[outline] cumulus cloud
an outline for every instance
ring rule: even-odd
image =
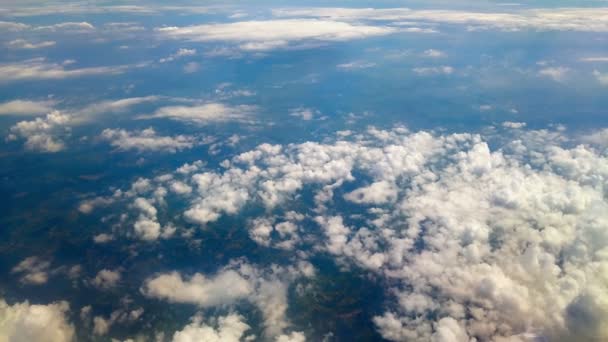
[[[94,286],[100,289],[109,289],[114,287],[118,284],[121,279],[121,273],[117,270],[113,270],[103,269],[98,272],[91,282]]]
[[[523,128],[527,125],[526,124],[525,122],[518,122],[506,121],[502,123],[502,126],[506,128],[517,129]]]
[[[22,260],[19,264],[12,268],[11,273],[17,274],[21,274],[20,281],[25,284],[37,285],[44,284],[48,281],[48,274],[51,263],[49,261],[43,260],[36,256],[32,256]]]
[[[228,23],[201,25],[181,27],[166,27],[158,28],[157,31],[162,37],[189,41],[202,42],[215,41],[236,43],[241,50],[250,51],[262,51],[289,47],[296,43],[342,41],[389,34],[395,32],[393,28],[376,26],[356,25],[344,22],[324,20],[296,19],[285,19],[283,20],[247,21]]]
[[[141,291],[147,296],[155,298],[164,299],[176,303],[194,303],[202,307],[215,306],[228,303],[232,303],[236,300],[246,298],[254,290],[248,280],[234,270],[228,269],[211,277],[207,277],[199,273],[195,274],[189,278],[185,279],[178,273],[175,272],[161,275],[147,280]]]
[[[36,80],[59,79],[73,78],[96,75],[100,75],[104,76],[124,73],[128,68],[128,66],[103,66],[99,67],[67,68],[62,64],[47,62],[43,57],[19,62],[7,63],[0,64],[0,82],[6,82],[26,80]]]
[[[235,215],[252,202],[267,209],[263,217],[252,219],[247,227],[250,237],[261,246],[277,248],[280,242],[296,239],[290,247],[297,251],[301,220],[308,220],[319,227],[320,235],[306,235],[307,242],[315,245],[313,251],[332,256],[344,267],[357,267],[384,279],[386,295],[394,300],[386,302],[384,312],[373,319],[374,323],[384,338],[397,341],[460,340],[500,340],[551,339],[579,340],[606,339],[608,334],[604,325],[608,312],[602,290],[608,286],[606,242],[608,162],[605,152],[605,131],[592,132],[583,138],[568,137],[563,130],[525,130],[522,124],[511,123],[497,129],[509,129],[508,138],[467,133],[412,132],[402,126],[387,131],[371,128],[360,134],[341,134],[334,140],[286,145],[263,144],[225,162],[221,171],[205,170],[203,166],[189,167],[173,175],[192,186],[188,208],[182,211],[185,219],[204,225],[226,215]],[[283,300],[287,282],[275,268],[274,273],[238,262],[210,276],[199,274],[187,277],[175,272],[149,278],[141,289],[145,295],[174,302],[197,304],[206,307],[247,300],[259,308],[268,323],[282,316]],[[303,191],[312,191],[313,203],[301,213],[282,213],[281,209],[302,198]],[[275,336],[282,335],[289,322],[279,320],[265,328]],[[342,201],[349,201],[349,213],[344,213]],[[283,332],[271,330],[272,326],[282,327]],[[227,286],[224,277],[232,278]]]
[[[122,151],[135,150],[139,152],[158,151],[173,153],[186,149],[189,149],[196,145],[196,139],[190,136],[181,135],[173,136],[159,136],[153,128],[148,128],[140,131],[129,131],[122,129],[106,129],[102,132],[101,137],[115,147]]]
[[[209,342],[240,342],[245,333],[250,327],[244,321],[244,317],[237,314],[230,314],[218,318],[211,323],[205,323],[200,315],[193,317],[191,323],[187,325],[181,330],[174,333],[172,340],[174,342],[204,341]]]
[[[141,119],[166,118],[174,120],[202,125],[231,122],[253,123],[252,115],[256,112],[256,107],[247,105],[241,105],[233,106],[221,103],[211,102],[205,104],[190,106],[168,106],[157,109],[155,113],[151,115],[140,116]]]
[[[54,303],[46,305],[39,305],[31,304],[27,301],[10,305],[3,299],[0,300],[0,338],[5,341],[29,341],[52,342],[69,342],[73,341],[75,334],[74,326],[68,321],[67,316],[69,309],[69,304],[64,301]]]
[[[52,111],[52,106],[54,105],[54,101],[47,100],[45,101],[18,100],[17,100],[12,100],[4,103],[0,103],[0,115],[30,115],[47,113]]]
[[[29,150],[43,152],[57,152],[63,150],[65,146],[61,136],[65,135],[70,132],[68,125],[72,119],[69,115],[63,114],[58,111],[53,111],[42,118],[38,118],[28,121],[21,121],[10,128],[10,133],[7,138],[8,141],[20,139],[25,139],[24,147]]]
[[[176,272],[157,275],[146,280],[141,289],[142,293],[149,297],[161,299],[176,303],[190,303],[195,304],[203,308],[224,305],[229,305],[241,300],[247,300],[256,306],[261,312],[264,319],[264,332],[267,337],[275,338],[281,336],[290,324],[286,317],[287,305],[287,291],[289,283],[297,277],[311,275],[310,264],[302,262],[296,267],[283,268],[275,265],[267,270],[262,270],[243,261],[235,261],[211,276],[207,276],[197,273],[187,278]],[[200,321],[195,325],[200,327]]]

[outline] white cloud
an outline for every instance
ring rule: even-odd
[[[594,70],[593,75],[594,75],[596,79],[601,85],[608,86],[608,73],[602,73],[596,70]]]
[[[151,95],[152,96],[135,97],[112,100],[104,100],[99,102],[93,103],[75,111],[74,116],[80,121],[87,119],[84,117],[89,117],[101,114],[126,112],[134,106],[142,104],[155,102],[160,100],[161,96]]]
[[[425,57],[434,58],[438,58],[445,57],[448,55],[444,52],[439,50],[433,49],[427,49],[429,50],[425,50],[422,55]]]
[[[140,116],[141,119],[162,118],[166,118],[174,120],[188,122],[202,125],[218,123],[237,122],[252,123],[253,119],[251,118],[252,114],[256,111],[256,107],[247,105],[232,106],[221,103],[210,102],[205,104],[190,106],[168,106],[157,109],[155,113],[151,115]]]
[[[525,122],[518,122],[506,121],[502,123],[502,126],[506,128],[517,129],[523,128],[527,125],[526,124]]]
[[[359,25],[355,25],[344,22],[321,20],[297,19],[287,19],[283,20],[249,21],[181,27],[166,27],[158,28],[157,32],[163,37],[167,38],[201,42],[214,41],[222,41],[236,43],[241,50],[252,51],[261,51],[288,47],[296,43],[343,41],[387,34],[395,32],[394,28]]]
[[[566,76],[570,70],[569,68],[563,67],[547,67],[549,68],[544,68],[539,71],[539,75],[550,78],[557,82],[562,82],[565,80]]]
[[[160,63],[164,63],[173,61],[180,58],[188,56],[192,56],[196,55],[196,49],[192,49],[180,48],[177,52],[165,58],[161,58],[159,61]]]
[[[91,24],[87,22],[63,22],[55,24],[52,25],[35,27],[35,30],[62,31],[63,32],[89,32],[95,30],[95,27]]]
[[[63,150],[65,145],[60,136],[66,134],[67,126],[71,121],[71,117],[58,111],[53,111],[42,118],[38,118],[28,121],[21,121],[10,128],[10,134],[6,140],[15,140],[19,138],[25,139],[25,146],[28,150],[44,152],[57,152]]]
[[[174,181],[170,183],[170,190],[175,193],[178,194],[190,194],[192,191],[192,187],[180,181]]]
[[[163,274],[147,279],[141,289],[142,293],[149,297],[162,299],[175,303],[188,303],[195,304],[203,308],[217,306],[224,306],[233,304],[240,300],[248,300],[260,310],[264,319],[264,334],[268,337],[277,337],[284,334],[284,330],[288,328],[290,324],[286,318],[287,306],[287,291],[289,283],[299,276],[307,276],[312,274],[310,263],[302,262],[296,267],[285,268],[274,265],[267,270],[261,270],[243,261],[234,261],[210,277],[197,273],[186,279],[176,272]]]
[[[321,113],[317,110],[316,110],[308,108],[297,108],[291,110],[289,115],[295,117],[299,118],[305,121],[309,121],[315,118],[315,116],[319,115]]]
[[[583,62],[587,62],[591,63],[598,62],[608,62],[608,57],[601,56],[597,56],[595,57],[590,57],[580,58],[579,60]]]
[[[172,339],[173,342],[190,342],[194,341],[217,342],[237,342],[242,341],[242,337],[250,327],[244,321],[244,317],[237,314],[231,314],[217,318],[216,322],[210,324],[204,323],[201,316],[196,316],[192,318],[192,322],[179,331],[175,332]]]
[[[378,205],[392,202],[396,200],[397,196],[397,186],[386,181],[378,181],[366,187],[362,187],[347,194],[343,197],[352,202],[362,204],[374,204]]]
[[[111,145],[123,151],[130,150],[137,150],[138,152],[159,151],[173,153],[186,149],[189,149],[196,145],[196,139],[190,136],[179,135],[175,136],[159,136],[153,128],[148,128],[140,131],[129,131],[122,129],[104,129],[101,135],[102,139],[109,141]]]
[[[54,41],[44,41],[37,43],[32,43],[22,39],[17,39],[7,43],[8,48],[19,49],[37,49],[54,46],[57,43]]]
[[[142,288],[142,292],[149,297],[164,299],[170,302],[179,303],[194,303],[202,307],[207,307],[225,304],[229,304],[237,300],[245,298],[252,293],[253,288],[249,281],[234,270],[229,269],[221,272],[211,277],[207,277],[199,273],[194,274],[191,278],[185,279],[179,274],[175,272],[157,276],[146,281]]]
[[[121,279],[121,275],[118,270],[114,270],[102,269],[97,274],[91,283],[96,287],[102,289],[109,289],[115,287],[119,283]]]
[[[23,284],[38,285],[45,284],[48,280],[48,275],[50,266],[50,262],[39,258],[35,256],[31,256],[23,260],[19,264],[12,268],[11,273],[16,273],[21,275],[20,280]]]
[[[30,28],[30,26],[25,24],[21,23],[14,22],[0,21],[0,30],[5,31],[20,31],[25,30]]]
[[[412,71],[417,74],[426,76],[431,75],[449,75],[453,73],[454,71],[453,67],[449,66],[439,66],[435,67],[421,67],[413,68]]]
[[[0,103],[0,115],[29,115],[47,113],[52,111],[52,106],[56,103],[49,100],[45,101],[15,100],[4,102],[5,103]]]
[[[383,337],[390,340],[493,340],[540,339],[589,340],[590,335],[606,340],[608,332],[603,324],[608,318],[608,307],[603,291],[608,285],[608,231],[608,204],[605,190],[608,183],[608,159],[602,147],[605,131],[591,132],[587,138],[569,138],[563,130],[511,130],[508,137],[463,133],[411,132],[402,126],[388,131],[372,128],[363,133],[344,135],[324,143],[307,142],[282,146],[265,144],[228,160],[221,171],[204,169],[203,165],[173,175],[193,186],[189,206],[183,212],[185,218],[202,225],[217,220],[224,215],[236,215],[249,204],[255,203],[267,209],[265,217],[253,219],[247,228],[252,239],[262,246],[274,247],[283,240],[275,238],[283,232],[285,239],[299,235],[298,222],[293,214],[283,214],[280,209],[302,199],[303,191],[313,191],[314,205],[299,214],[313,219],[322,234],[305,236],[313,252],[333,256],[343,267],[357,267],[382,279],[389,300],[383,314],[376,316],[374,322]],[[206,307],[234,303],[242,298],[256,305],[264,316],[268,333],[280,337],[289,325],[284,319],[285,295],[290,272],[261,270],[245,263],[236,263],[209,277],[199,274],[185,278],[177,272],[150,277],[141,289],[145,295],[174,302],[197,304]],[[352,201],[348,213],[341,212],[340,198],[334,193],[343,194]],[[279,326],[282,332],[270,328]]]
[[[75,334],[74,326],[69,322],[66,316],[69,310],[69,304],[64,301],[54,303],[46,305],[36,305],[28,303],[27,301],[8,305],[4,299],[0,299],[0,335],[0,339],[4,341],[28,341],[51,342],[68,342],[73,341]]]
[[[608,32],[608,22],[607,18],[608,8],[561,8],[520,10],[508,12],[472,12],[452,10],[418,10],[403,8],[376,9],[370,8],[303,8],[299,9],[281,9],[273,11],[274,15],[280,17],[310,17],[335,20],[354,21],[367,20],[390,21],[401,21],[466,25],[469,29],[495,29],[507,31],[529,30],[555,31],[553,30],[575,31]]]
[[[46,62],[43,58],[38,58],[20,62],[0,64],[0,82],[4,83],[13,81],[28,80],[62,79],[98,75],[106,76],[120,74],[126,71],[129,66],[108,66],[96,67],[74,68],[67,68],[62,64]]]
[[[337,65],[337,68],[346,70],[359,69],[364,69],[371,68],[377,65],[376,64],[376,63],[371,62],[355,61],[353,62],[345,63]]]

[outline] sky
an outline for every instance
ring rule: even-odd
[[[435,342],[510,341],[600,341],[608,339],[608,85],[608,4],[604,1],[272,1],[240,2],[80,1],[0,1],[0,197],[0,337],[0,341],[292,341],[431,341]]]

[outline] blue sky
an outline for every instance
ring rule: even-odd
[[[213,2],[166,2],[138,1],[76,2],[0,1],[0,194],[5,200],[0,212],[0,330],[0,340],[84,341],[308,341],[591,341],[607,338],[608,300],[606,296],[608,185],[608,18],[605,1],[455,1]]]

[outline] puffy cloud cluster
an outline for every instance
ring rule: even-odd
[[[156,29],[160,36],[167,38],[199,42],[207,42],[211,41],[230,42],[237,44],[239,49],[247,51],[262,51],[289,47],[295,44],[304,44],[312,42],[321,42],[344,41],[393,33],[395,29],[388,27],[372,26],[327,20],[297,19],[284,19],[280,20],[250,21],[235,22],[231,23],[211,24],[181,27],[164,27]]]
[[[183,329],[174,333],[172,340],[174,342],[187,342],[196,341],[219,342],[240,342],[245,333],[250,327],[243,320],[245,318],[237,314],[230,314],[218,318],[215,323],[207,324],[204,322],[201,316],[195,316],[190,324],[186,325]]]
[[[44,152],[57,152],[65,149],[65,144],[61,139],[61,135],[69,134],[69,128],[67,125],[71,122],[72,118],[70,115],[64,114],[58,111],[54,111],[41,118],[37,118],[33,120],[21,121],[10,128],[10,133],[7,137],[8,141],[20,139],[25,139],[24,145],[28,150]]]
[[[31,256],[23,260],[18,264],[12,268],[11,273],[21,275],[20,281],[25,284],[32,284],[37,285],[46,283],[48,279],[49,274],[49,269],[51,265],[50,261],[40,259],[40,258],[35,256]]]
[[[93,279],[91,283],[96,287],[102,289],[109,289],[115,287],[121,279],[121,275],[119,271],[113,270],[104,269],[99,271]]]
[[[264,318],[264,332],[267,337],[276,338],[287,338],[284,332],[290,325],[286,317],[287,306],[287,290],[290,282],[301,276],[310,276],[314,274],[314,268],[307,262],[301,261],[294,267],[282,267],[274,265],[268,269],[261,270],[243,260],[236,260],[220,270],[216,274],[209,276],[197,273],[187,278],[176,272],[161,274],[147,279],[141,289],[142,293],[148,297],[161,299],[176,303],[191,303],[203,308],[236,304],[242,300],[247,300],[256,306],[261,312]],[[178,332],[175,336],[182,336],[186,330],[190,333],[212,333],[210,329],[201,327],[200,318],[195,318],[193,323],[185,328],[182,332]]]
[[[58,302],[46,305],[35,305],[28,302],[16,303],[11,305],[7,304],[4,299],[0,299],[0,341],[29,341],[52,342],[70,342],[74,340],[75,330],[73,325],[67,320],[66,316],[69,310],[69,304],[66,302]]]
[[[190,136],[181,135],[173,136],[159,136],[153,128],[149,128],[139,131],[129,131],[122,129],[107,129],[103,130],[101,137],[105,140],[109,141],[111,145],[123,151],[130,150],[135,150],[139,152],[158,151],[173,153],[186,149],[192,148],[196,143],[196,139]]]
[[[507,123],[498,131],[507,137],[408,131],[404,128],[381,130],[371,128],[364,134],[341,134],[336,141],[325,143],[308,142],[283,146],[264,144],[224,162],[222,171],[205,171],[203,165],[182,167],[184,171],[162,177],[166,183],[178,179],[193,190],[181,192],[191,203],[183,213],[185,220],[204,225],[217,220],[223,215],[237,215],[246,205],[254,203],[268,209],[262,217],[251,219],[247,228],[252,239],[262,246],[297,250],[302,240],[301,224],[307,227],[306,241],[316,244],[313,250],[333,255],[341,265],[359,267],[387,280],[387,294],[395,300],[387,303],[386,312],[373,320],[384,338],[397,341],[527,340],[534,338],[590,340],[608,338],[605,322],[608,318],[605,293],[608,288],[608,234],[604,228],[608,225],[608,164],[604,130],[589,135],[582,139],[569,138],[562,129],[529,131],[517,123]],[[175,273],[161,275],[148,281],[143,288],[144,294],[177,302],[192,302],[201,306],[218,305],[218,301],[232,302],[245,297],[257,305],[277,299],[264,294],[283,292],[285,281],[273,282],[263,272],[240,264],[225,269],[211,277],[197,275],[187,278]],[[301,200],[303,191],[312,191],[314,202],[300,212],[280,211],[295,200]],[[214,293],[231,285],[238,288],[227,292]],[[264,312],[267,322],[274,315]],[[230,278],[230,285],[224,285],[224,277]]]

